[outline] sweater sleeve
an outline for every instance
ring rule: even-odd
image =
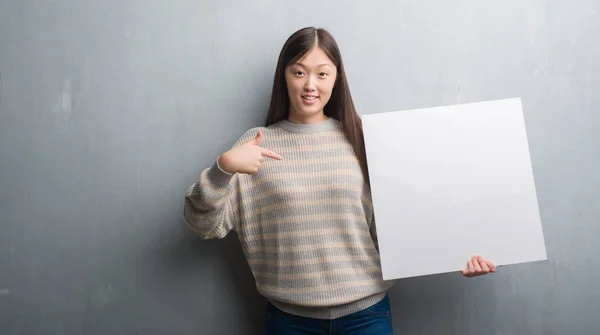
[[[184,216],[187,223],[191,229],[205,239],[222,238],[235,228],[235,212],[232,203],[232,195],[233,191],[232,187],[237,176],[228,174],[219,168],[216,161],[211,167],[204,170],[197,181],[187,190],[184,205]]]

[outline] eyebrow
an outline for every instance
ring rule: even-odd
[[[327,66],[328,67],[333,67],[332,64],[324,63],[322,64],[317,65],[317,67]],[[305,68],[307,67],[303,64],[299,62],[296,62],[295,65],[300,66],[304,68]]]

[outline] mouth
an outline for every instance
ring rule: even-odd
[[[301,96],[304,103],[311,104],[315,102],[319,97],[314,95],[303,95]]]

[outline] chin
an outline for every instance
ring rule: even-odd
[[[305,106],[301,104],[298,108],[294,108],[302,115],[307,116],[319,114],[323,109],[323,106],[315,106],[317,105],[309,106]]]
[[[324,107],[320,100],[314,104],[310,105],[306,104],[300,99],[294,102],[297,102],[292,104],[291,109],[295,116],[307,120],[312,120],[314,116],[315,118],[323,114],[322,112]]]
[[[311,116],[319,114],[321,110],[321,109],[316,108],[318,109],[303,109],[299,110],[300,114],[306,116]]]

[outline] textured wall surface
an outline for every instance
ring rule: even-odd
[[[600,296],[600,224],[600,1],[477,1],[473,0],[369,1],[305,1],[297,4],[283,1],[140,1],[11,0],[0,2],[0,334],[261,334],[264,302],[259,296],[234,234],[222,241],[200,241],[185,226],[182,216],[183,194],[199,174],[245,130],[264,121],[276,58],[285,39],[298,28],[312,24],[328,28],[340,42],[355,102],[361,114],[521,96],[527,124],[549,261],[500,268],[498,274],[472,279],[450,274],[400,280],[391,292],[394,323],[397,334],[596,334],[600,329],[597,307]]]

